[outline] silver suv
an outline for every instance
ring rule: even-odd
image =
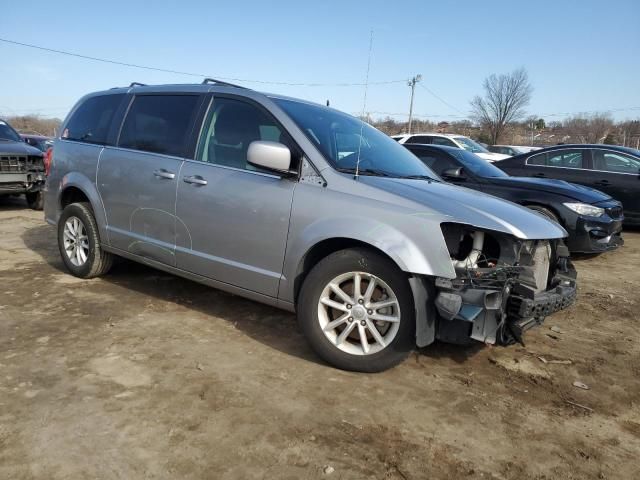
[[[474,341],[507,344],[521,340],[521,334],[549,314],[569,305],[575,297],[575,274],[562,239],[567,233],[558,225],[529,210],[490,196],[446,183],[401,145],[362,121],[335,110],[304,101],[263,93],[207,79],[202,85],[129,86],[91,94],[81,99],[70,113],[54,145],[45,196],[45,217],[57,229],[60,254],[69,271],[82,279],[105,275],[117,255],[202,283],[297,313],[299,324],[312,348],[328,363],[344,369],[373,372],[386,369],[402,361],[411,349],[439,340],[465,344]]]

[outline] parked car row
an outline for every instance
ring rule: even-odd
[[[568,234],[558,223],[517,204],[446,182],[408,149],[358,119],[324,106],[290,98],[262,93],[211,79],[200,85],[142,86],[138,84],[91,94],[80,100],[67,117],[54,144],[45,191],[45,219],[57,228],[59,252],[68,270],[81,279],[106,274],[117,255],[296,313],[303,333],[319,356],[339,368],[361,371],[380,371],[399,363],[415,345],[426,346],[438,339],[454,343],[479,342],[505,344],[521,341],[526,330],[542,323],[544,317],[573,303],[576,293],[576,276],[564,240]],[[433,149],[430,153],[451,152],[447,149]],[[479,180],[485,177],[466,166]]]
[[[623,243],[621,234],[623,222],[628,225],[640,225],[640,151],[630,148],[605,145],[561,145],[545,148],[502,145],[495,145],[488,148],[503,155],[499,160],[489,160],[473,140],[454,134],[415,134],[411,135],[394,135],[393,139],[404,145],[447,181],[503,198],[535,210],[563,226],[569,233],[567,244],[572,252],[596,253],[614,249]]]
[[[605,193],[578,185],[557,180],[510,176],[498,167],[502,162],[490,163],[467,151],[455,148],[439,146],[404,144],[407,148],[446,181],[505,199],[534,210],[563,226],[569,234],[566,244],[572,253],[597,253],[616,248],[623,243],[621,238],[623,215],[622,204]]]
[[[640,151],[632,148],[601,144],[591,145],[577,145],[559,145],[519,155],[502,161],[496,164],[501,169],[511,175],[563,180],[593,188],[601,191],[622,202],[626,224],[640,225]]]
[[[438,133],[419,133],[415,134],[394,135],[392,138],[402,144],[408,143],[415,144],[426,144],[439,145],[463,149],[475,154],[484,159],[491,162],[505,159],[510,156],[500,153],[495,153],[490,151],[486,148],[468,137],[462,135]]]

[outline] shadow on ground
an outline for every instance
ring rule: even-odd
[[[26,202],[24,195],[15,196],[11,195],[9,196],[0,196],[0,211],[9,211],[30,210]]]
[[[108,274],[100,279],[108,284],[115,285],[162,302],[167,302],[227,321],[247,335],[263,344],[287,354],[309,361],[323,364],[324,362],[313,353],[300,331],[294,314],[239,297],[138,263],[120,259]],[[60,257],[56,241],[55,229],[47,224],[27,229],[22,237],[25,245],[37,254],[51,267],[60,272],[68,274]],[[437,343],[416,351],[420,357],[437,359],[447,358],[457,363],[463,363],[475,355],[485,347],[480,342],[469,346],[454,345]],[[101,288],[100,284],[93,284],[90,288]]]

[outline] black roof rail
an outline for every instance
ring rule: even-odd
[[[139,82],[132,82],[129,86],[129,87],[140,86],[145,86],[147,85]]]
[[[247,89],[247,87],[245,87],[223,81],[218,80],[213,78],[205,78],[202,83],[203,85],[208,84],[215,84],[223,86],[228,86],[238,88]]]

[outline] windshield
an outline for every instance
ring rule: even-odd
[[[351,116],[328,108],[285,99],[274,99],[279,106],[289,115],[298,126],[318,148],[333,167],[340,172],[354,173],[359,154],[359,173],[363,175],[373,175],[399,177],[425,178],[439,180],[437,175],[427,167],[416,157],[396,141],[369,125]]]
[[[13,128],[9,126],[6,122],[0,120],[0,140],[22,142],[21,138]]]
[[[480,177],[507,177],[510,176],[492,164],[476,155],[465,150],[457,149],[449,149],[448,152],[452,155],[462,164],[463,168]]]
[[[473,140],[467,137],[455,137],[454,139],[466,150],[473,153],[489,153],[489,151]]]

